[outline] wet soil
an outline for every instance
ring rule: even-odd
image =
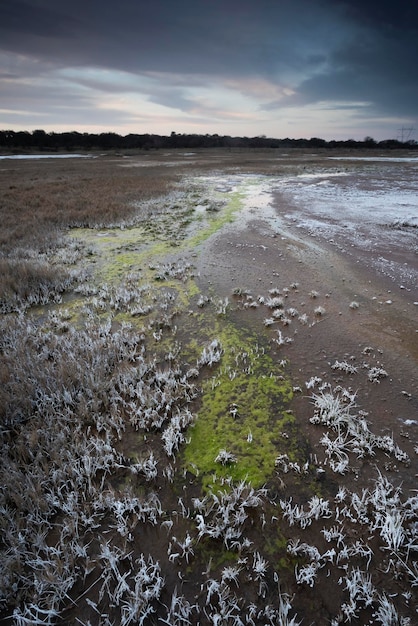
[[[284,222],[289,208],[278,193],[273,204],[278,219],[251,219],[231,226],[202,245],[198,261],[199,287],[203,292],[215,289],[223,296],[229,296],[238,290],[251,294],[254,300],[275,288],[286,294],[286,306],[307,314],[311,323],[304,325],[293,323],[282,332],[293,339],[291,344],[272,349],[277,361],[286,359],[295,392],[291,405],[299,431],[300,446],[307,456],[325,459],[320,439],[325,429],[310,424],[313,408],[305,383],[312,377],[318,377],[336,387],[340,385],[357,394],[358,409],[366,412],[370,430],[377,435],[389,435],[410,457],[411,465],[380,459],[391,481],[401,487],[406,497],[415,494],[418,472],[416,448],[418,437],[418,286],[410,282],[406,289],[403,276],[383,270],[374,262],[383,250],[362,250],[337,237],[331,242]],[[314,587],[305,586],[302,595],[299,586],[286,576],[287,591],[294,594],[293,606],[303,623],[310,623],[309,615],[316,614],[316,624],[327,624],[339,614],[342,599],[335,572],[331,569],[320,574]],[[376,465],[373,459],[357,459],[351,471],[344,476],[327,471],[316,488],[326,497],[333,498],[341,485],[355,493],[371,487],[376,477]],[[306,503],[315,487],[312,483],[304,489],[304,480],[293,482],[286,474],[284,494],[300,504]],[[249,311],[237,308],[232,313],[237,324],[251,325],[261,331],[266,312],[265,306]],[[396,258],[397,266],[418,269],[418,257],[410,250],[384,248],[385,259]],[[318,545],[318,532],[286,529],[287,536]],[[378,383],[368,381],[366,367],[382,367],[389,375]],[[350,362],[359,369],[354,376],[331,369],[336,360]],[[389,590],[396,596],[401,591],[395,578]],[[320,305],[326,311],[319,317],[315,317],[313,310]],[[372,618],[364,610],[361,615],[361,624]],[[373,570],[374,579],[378,580],[379,572]],[[267,335],[274,336],[274,331],[266,330]]]
[[[313,413],[306,400],[304,383],[314,376],[324,377],[335,384],[351,387],[358,395],[358,403],[368,414],[371,429],[378,434],[392,433],[395,439],[414,458],[413,448],[418,438],[418,319],[417,292],[399,288],[399,280],[378,272],[369,259],[371,253],[358,255],[351,247],[347,254],[341,241],[330,243],[285,227],[280,228],[258,218],[239,226],[234,225],[203,245],[198,261],[199,285],[203,292],[214,288],[226,297],[236,289],[248,290],[253,296],[266,295],[272,288],[287,289],[286,307],[295,307],[301,313],[306,312],[312,321],[312,310],[319,305],[326,310],[321,317],[313,319],[313,325],[289,327],[288,335],[292,335],[293,343],[278,350],[278,358],[289,358],[293,384],[304,391],[294,397],[293,408],[303,428],[309,433],[314,431],[306,419]],[[362,366],[363,362],[385,369],[389,375],[377,384],[370,383]],[[356,376],[333,372],[330,366],[337,360],[348,360],[360,369]],[[416,463],[412,473],[398,468],[409,487],[413,487],[417,469]],[[251,314],[253,324],[260,326],[265,316],[265,309]],[[276,201],[274,207],[279,217],[288,209]],[[248,323],[248,313],[242,312],[242,323]],[[411,252],[405,251],[406,262],[411,264]],[[385,250],[386,257],[391,258],[391,250]],[[318,292],[314,299],[310,295],[312,291]]]

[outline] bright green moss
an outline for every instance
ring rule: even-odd
[[[254,336],[246,335],[226,322],[218,337],[225,349],[222,361],[213,378],[204,381],[201,407],[198,412],[198,419],[189,432],[190,441],[185,450],[185,464],[199,473],[206,488],[214,472],[219,476],[230,476],[235,480],[247,479],[255,486],[261,486],[272,473],[277,455],[283,451],[283,432],[292,427],[293,417],[284,411],[292,396],[291,386],[274,364],[270,356],[259,347]],[[224,466],[214,460],[223,448],[234,455],[238,461]]]

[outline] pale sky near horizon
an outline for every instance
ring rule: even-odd
[[[143,0],[0,0],[0,129],[61,131],[171,134],[170,132],[246,136],[264,135],[280,138],[362,139],[366,136],[382,139],[407,137],[409,128],[415,128],[410,137],[418,140],[418,0]]]

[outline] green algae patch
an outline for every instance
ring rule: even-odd
[[[191,236],[182,244],[186,247],[194,247],[204,242],[226,225],[231,223],[235,220],[236,214],[242,206],[242,204],[245,194],[236,191],[228,200],[227,205],[218,213],[210,214],[210,217],[205,216],[205,220],[201,219],[203,223],[198,233]]]
[[[227,322],[218,336],[224,351],[221,363],[214,376],[203,383],[201,404],[196,422],[188,433],[191,442],[185,447],[184,460],[187,468],[201,477],[205,489],[215,474],[219,477],[231,476],[234,481],[247,480],[255,487],[263,485],[273,473],[276,456],[283,451],[283,434],[293,427],[294,417],[285,410],[292,397],[292,386],[258,342],[255,336],[237,329]]]
[[[152,267],[173,258],[173,251],[177,255],[192,251],[217,232],[225,225],[233,222],[237,213],[241,207],[245,194],[238,192],[228,195],[213,192],[219,199],[219,209],[213,210],[209,208],[202,213],[196,212],[194,203],[185,197],[184,204],[165,206],[163,199],[161,209],[143,220],[140,225],[126,227],[90,228],[74,228],[69,231],[69,236],[73,241],[82,242],[85,248],[85,258],[79,263],[84,269],[89,268],[93,284],[111,283],[119,283],[125,275],[131,272],[141,272],[142,280],[147,281],[152,275]]]

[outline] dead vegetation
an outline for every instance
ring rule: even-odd
[[[57,300],[74,282],[76,277],[67,269],[73,258],[70,249],[75,247],[64,238],[68,229],[76,227],[101,228],[141,221],[141,206],[146,207],[148,201],[165,195],[176,186],[179,179],[179,172],[169,171],[162,176],[159,167],[127,168],[115,166],[112,159],[89,158],[85,159],[66,159],[40,164],[36,160],[24,161],[3,161],[0,173],[0,219],[2,226],[0,234],[0,307],[3,312],[21,310],[29,306]],[[143,217],[149,219],[149,210]]]

